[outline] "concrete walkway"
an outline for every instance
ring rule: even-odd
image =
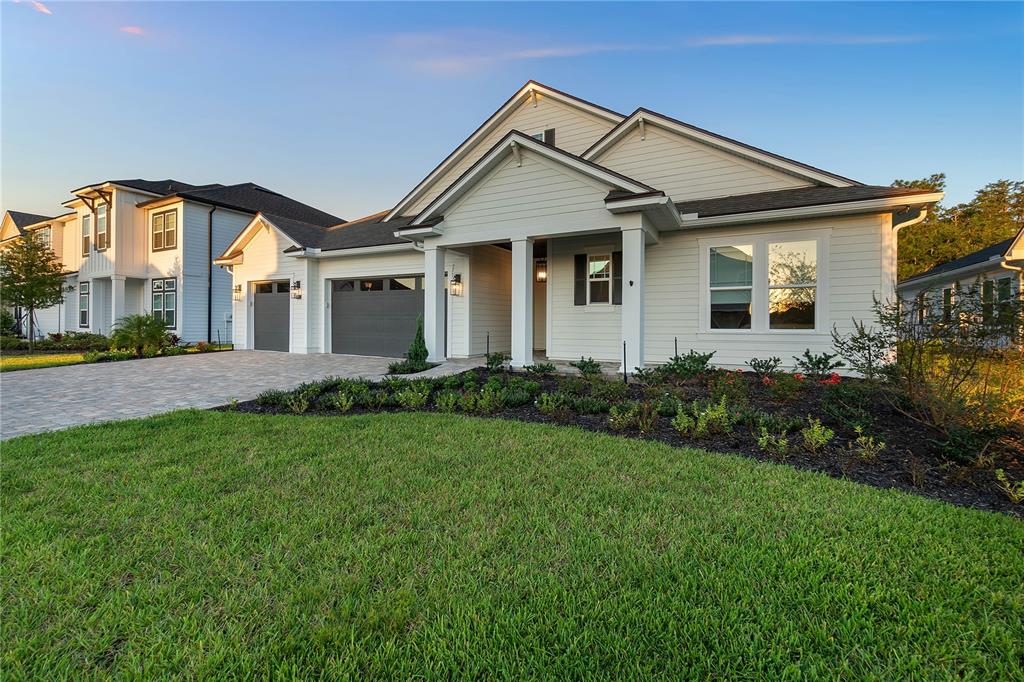
[[[127,361],[24,370],[0,374],[0,439],[99,422],[147,416],[182,408],[208,408],[252,399],[267,389],[291,389],[303,382],[331,376],[380,380],[394,358],[324,354],[306,355],[264,351],[232,351]],[[477,361],[450,361],[417,376],[441,376],[459,372],[481,363]]]

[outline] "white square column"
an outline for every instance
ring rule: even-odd
[[[625,345],[625,365],[620,371],[632,372],[637,368],[644,368],[645,322],[645,265],[646,231],[639,227],[622,230],[622,290],[621,337]]]
[[[446,249],[427,246],[424,251],[424,333],[428,354],[428,361],[439,362],[445,360],[445,298],[446,294],[445,283],[445,263]]]
[[[511,366],[519,368],[533,364],[533,239],[528,239],[512,240],[512,279],[511,284],[512,312],[511,316],[512,354]]]
[[[125,316],[126,308],[126,297],[125,292],[126,276],[111,275],[111,329],[115,328],[119,319]],[[175,313],[177,316],[177,309]]]

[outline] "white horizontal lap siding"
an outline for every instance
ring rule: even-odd
[[[526,101],[489,134],[478,142],[476,146],[462,159],[434,182],[427,190],[405,213],[410,214],[418,213],[440,194],[465,171],[511,130],[518,130],[530,135],[552,128],[556,129],[555,146],[577,155],[584,151],[612,128],[613,123],[565,104],[538,95],[536,108],[530,100]]]
[[[793,366],[793,358],[809,348],[814,352],[832,352],[831,331],[834,325],[842,332],[851,331],[853,318],[871,323],[873,319],[872,302],[881,292],[883,277],[883,245],[890,227],[888,216],[875,215],[746,226],[739,228],[674,233],[662,232],[661,243],[648,247],[646,255],[646,358],[649,363],[665,362],[674,353],[674,339],[678,338],[679,352],[683,354],[692,349],[701,352],[714,352],[713,364],[730,368],[745,368],[749,359],[778,356],[786,366]],[[701,298],[708,295],[701,285],[698,240],[730,235],[740,244],[746,236],[778,233],[798,236],[801,231],[822,231],[829,236],[827,275],[818,292],[819,305],[826,306],[825,325],[814,332],[701,332],[700,309]]]
[[[493,246],[479,246],[472,249],[471,278],[466,289],[471,289],[471,355],[479,355],[487,352],[489,335],[489,352],[511,352],[511,251]]]
[[[305,261],[281,253],[293,243],[276,230],[261,227],[246,247],[242,264],[234,266],[233,283],[242,287],[241,301],[233,301],[233,335],[235,348],[251,348],[251,321],[250,316],[253,297],[253,283],[270,280],[305,280]],[[305,347],[305,308],[300,306],[292,299],[290,314],[290,341],[292,350],[298,350]]]
[[[521,166],[510,156],[446,212],[443,225],[444,235],[439,241],[448,243],[494,241],[505,241],[518,235],[526,236],[561,232],[571,229],[593,229],[611,226],[617,219],[606,210],[604,202],[609,187],[530,152],[523,151]]]
[[[207,289],[211,266],[213,294],[212,341],[217,341],[219,331],[221,340],[228,342],[231,338],[231,293],[232,277],[224,270],[211,264],[209,245],[210,217],[210,206],[186,202],[179,206],[179,226],[178,241],[183,272],[186,284],[179,298],[179,315],[183,321],[182,337],[191,342],[207,340]],[[212,214],[213,240],[212,254],[214,258],[220,255],[231,242],[252,219],[252,215],[218,207]]]
[[[641,139],[639,129],[635,128],[614,146],[595,159],[597,163],[664,191],[675,201],[679,201],[810,186],[810,182],[768,168],[647,124],[645,139]]]
[[[548,285],[551,289],[549,318],[550,322],[548,357],[559,360],[576,360],[582,356],[604,361],[615,361],[621,359],[621,305],[575,306],[574,301],[574,255],[581,253],[610,253],[621,249],[621,238],[619,234],[610,233],[586,237],[553,239],[548,241]]]

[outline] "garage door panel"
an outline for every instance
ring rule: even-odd
[[[332,284],[332,351],[336,353],[400,357],[406,352],[416,332],[418,317],[423,313],[424,301],[421,276],[396,277],[359,280],[338,280]]]
[[[289,338],[290,298],[288,281],[261,283],[255,285],[253,304],[254,349],[261,350],[289,351]]]

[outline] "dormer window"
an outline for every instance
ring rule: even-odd
[[[537,140],[553,146],[555,145],[555,129],[551,128],[534,134],[530,136]]]
[[[96,228],[95,247],[97,251],[103,251],[109,246],[108,231],[108,208],[106,204],[102,204],[97,207],[96,214]]]

